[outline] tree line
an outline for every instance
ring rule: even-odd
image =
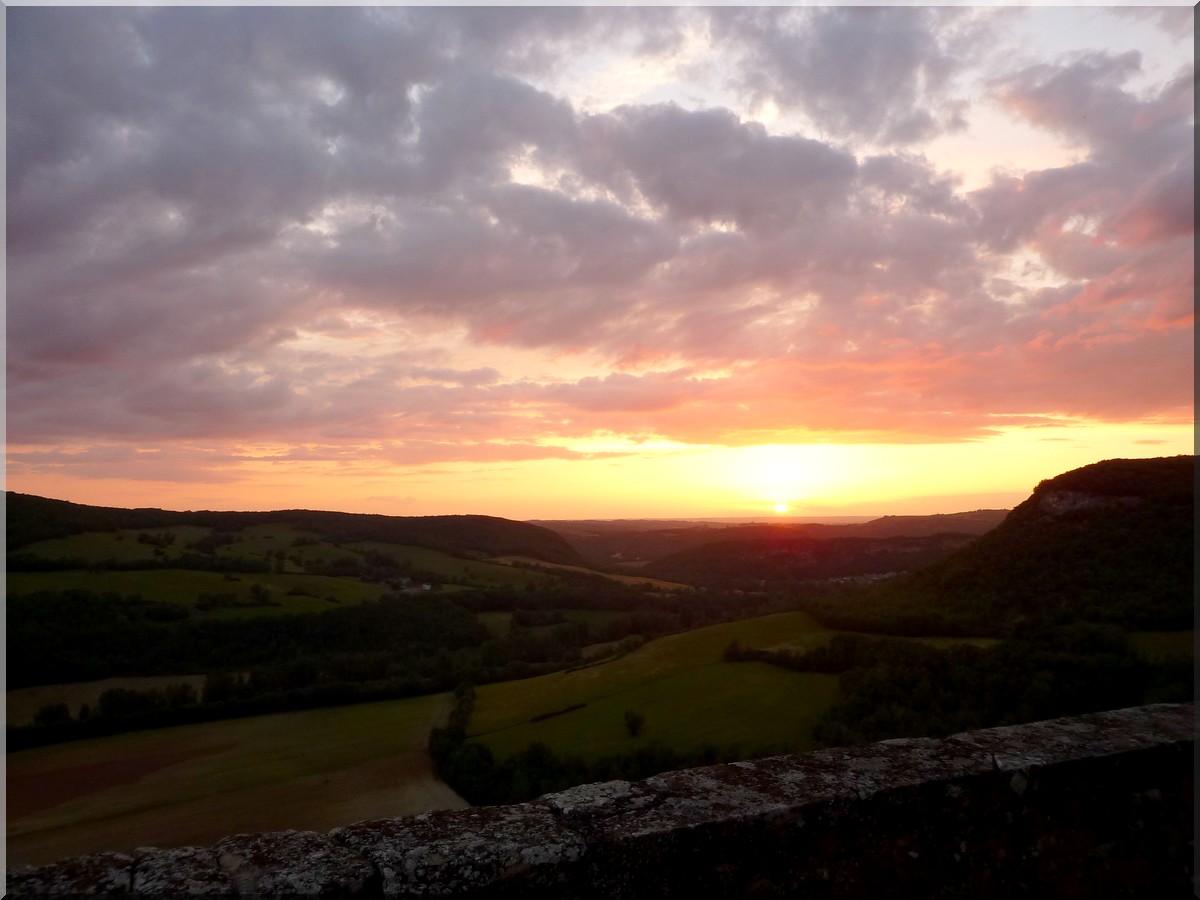
[[[1078,623],[1029,626],[992,648],[963,645],[940,649],[919,642],[858,635],[836,635],[827,646],[801,653],[747,649],[731,643],[724,656],[728,661],[758,661],[797,671],[821,672],[839,675],[840,700],[817,723],[813,738],[830,747],[902,737],[942,736],[963,731],[1156,702],[1191,700],[1193,693],[1190,661],[1149,663],[1134,651],[1124,630],[1107,624]]]
[[[9,731],[10,747],[226,717],[409,696],[446,690],[463,680],[479,683],[516,679],[587,665],[581,648],[593,643],[612,643],[627,651],[628,644],[712,621],[721,621],[755,612],[721,597],[657,595],[611,582],[604,585],[567,583],[554,592],[499,590],[458,592],[452,595],[389,595],[380,600],[313,613],[260,616],[230,620],[193,618],[187,607],[117,594],[69,589],[8,598],[9,688],[127,676],[209,673],[203,690],[194,698],[168,697],[157,691],[123,689],[80,717],[58,708],[44,711],[35,725]],[[511,610],[516,627],[505,636],[494,636],[476,619],[476,610]],[[621,613],[607,622],[594,625],[569,619],[570,610],[597,608]],[[205,602],[220,606],[222,598],[214,595]]]

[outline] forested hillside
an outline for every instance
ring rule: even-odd
[[[974,539],[970,534],[942,534],[918,537],[833,537],[823,538],[796,536],[782,531],[757,537],[717,541],[674,553],[650,563],[638,570],[660,578],[734,589],[759,590],[766,588],[778,590],[816,580],[890,575],[919,568],[940,559]]]
[[[795,522],[739,523],[716,521],[623,520],[600,522],[590,520],[537,522],[566,538],[573,548],[594,565],[608,566],[655,561],[706,545],[736,541],[774,541],[809,539],[920,537],[947,534],[982,534],[1002,522],[1009,510],[975,510],[966,512],[918,516],[888,516],[861,522]]]
[[[1133,629],[1190,629],[1193,621],[1194,476],[1195,456],[1156,459],[1103,461],[1045,480],[999,526],[943,560],[904,577],[845,598],[814,600],[812,611],[833,627],[915,634],[1007,634],[1031,622],[1075,621],[1106,622]]]

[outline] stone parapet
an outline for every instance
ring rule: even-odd
[[[939,739],[907,739],[672,772],[640,781],[585,785],[514,806],[475,808],[351,824],[325,834],[297,831],[231,836],[208,848],[141,848],[129,854],[107,852],[7,870],[8,896],[446,897],[629,898],[649,896],[858,897],[895,896],[1000,898],[1023,894],[1061,897],[1186,896],[1193,883],[1194,705],[1163,704],[977,731]]]

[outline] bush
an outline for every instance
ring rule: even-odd
[[[631,736],[635,738],[639,736],[643,730],[645,723],[645,718],[642,714],[632,711],[626,711],[624,715],[625,726]]]
[[[55,703],[45,704],[38,709],[33,720],[36,725],[43,726],[54,725],[70,721],[71,717],[69,708],[66,703]]]

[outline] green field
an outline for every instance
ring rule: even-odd
[[[426,753],[428,730],[444,718],[450,699],[443,694],[409,699],[265,716],[127,734],[12,753],[7,756],[8,863],[36,863],[106,849],[127,851],[138,846],[208,845],[231,833],[291,829],[323,830],[363,819],[405,815],[465,805],[449,788],[433,777]]]
[[[229,576],[220,573],[181,569],[89,572],[78,570],[55,572],[12,572],[7,574],[7,592],[11,595],[29,594],[41,591],[79,590],[100,593],[112,592],[124,596],[136,594],[146,600],[188,606],[195,617],[238,618],[275,614],[325,611],[336,606],[323,598],[333,596],[339,604],[355,604],[377,599],[389,591],[385,586],[368,584],[353,578],[341,578],[293,573],[245,573]],[[262,585],[280,605],[219,608],[203,611],[194,608],[200,595],[228,593],[248,599],[254,584]]]
[[[232,533],[233,541],[215,548],[217,558],[268,561],[273,569],[281,565],[287,574],[302,575],[311,567],[318,567],[349,558],[361,563],[367,553],[381,553],[410,566],[416,575],[426,573],[451,587],[525,589],[541,589],[558,584],[559,579],[548,571],[537,572],[453,555],[422,547],[373,542],[358,542],[342,545],[321,541],[314,534],[284,523],[254,525]],[[188,551],[188,545],[211,534],[213,529],[195,526],[88,533],[34,543],[20,549],[18,555],[54,560],[79,560],[96,564],[112,561],[122,563],[178,559]],[[179,594],[162,583],[141,582],[173,603]],[[163,547],[137,541],[142,533],[155,538],[174,537],[172,544]],[[331,594],[343,602],[359,602],[362,596],[327,589],[320,597]],[[75,578],[47,582],[56,590],[80,586]],[[257,575],[240,575],[241,579],[254,578],[267,583]],[[18,591],[26,591],[25,583],[18,582]],[[149,597],[147,590],[135,589],[139,593]],[[132,592],[125,588],[114,588],[124,593]],[[114,590],[97,586],[94,590]]]
[[[584,567],[553,563],[527,557],[514,556],[496,557],[494,562],[510,567],[516,564],[532,566],[542,570],[565,570],[593,575],[628,585],[645,585],[666,590],[693,590],[693,586],[648,577],[607,573]]]
[[[723,748],[736,744],[746,754],[765,748],[811,749],[810,727],[838,698],[837,676],[795,672],[761,663],[725,663],[721,656],[734,639],[749,648],[803,652],[827,644],[835,634],[804,613],[794,612],[717,625],[661,638],[610,662],[517,682],[486,685],[477,689],[477,705],[468,728],[472,738],[486,744],[499,758],[514,754],[539,741],[560,754],[573,754],[592,760],[607,755],[631,752],[652,742],[680,752],[695,751],[708,744]],[[964,643],[988,648],[998,641],[984,638],[912,638],[940,648]],[[625,711],[638,712],[646,718],[645,730],[636,739],[629,735],[624,723]]]
[[[1137,653],[1152,661],[1183,658],[1194,659],[1195,651],[1195,630],[1170,632],[1136,632],[1130,635],[1130,642]]]
[[[493,637],[501,638],[509,636],[512,620],[512,612],[481,612],[476,614],[476,618],[486,628]]]
[[[299,540],[317,540],[316,535],[284,523],[275,523],[249,526],[232,533],[236,536],[234,542],[219,549],[219,553],[223,555],[255,556],[261,557],[268,553],[275,553],[281,550],[291,552],[294,548],[294,543]]]
[[[838,697],[837,676],[811,673],[797,673],[760,663],[718,663],[673,675],[589,701],[583,708],[535,722],[526,722],[479,737],[500,759],[521,752],[533,742],[543,743],[561,755],[574,755],[589,760],[631,752],[653,743],[685,754],[709,745],[750,755],[765,752],[795,752],[814,748],[810,729]],[[626,710],[644,716],[644,730],[636,739],[630,735],[624,724]]]
[[[196,526],[177,526],[179,527],[105,532],[91,532],[34,543],[20,548],[16,553],[46,559],[81,559],[91,562],[110,560],[125,562],[154,559],[157,555],[169,558],[179,557],[186,550],[186,545],[208,535],[212,529]],[[150,544],[139,543],[137,539],[142,532],[156,537],[169,534],[175,537],[174,543],[164,548],[158,548]],[[162,549],[161,554],[155,554],[156,549]]]
[[[738,742],[746,749],[762,745],[804,746],[811,723],[836,697],[836,677],[790,672],[759,664],[722,663],[723,650],[734,639],[751,648],[816,647],[826,643],[833,634],[804,613],[795,612],[713,626],[657,639],[618,659],[583,669],[477,688],[477,706],[469,726],[470,734],[504,756],[539,740],[557,751],[593,758],[615,752],[627,752],[650,741],[678,750],[692,750],[706,743],[727,746]],[[624,730],[623,715],[626,709],[646,715],[646,730],[636,743]],[[531,720],[581,704],[584,708],[536,721]]]
[[[544,588],[558,583],[558,579],[549,574],[517,569],[509,566],[458,557],[428,548],[372,542],[365,542],[346,546],[361,551],[372,551],[386,554],[394,559],[407,562],[416,569],[432,573],[452,583],[484,588]]]

